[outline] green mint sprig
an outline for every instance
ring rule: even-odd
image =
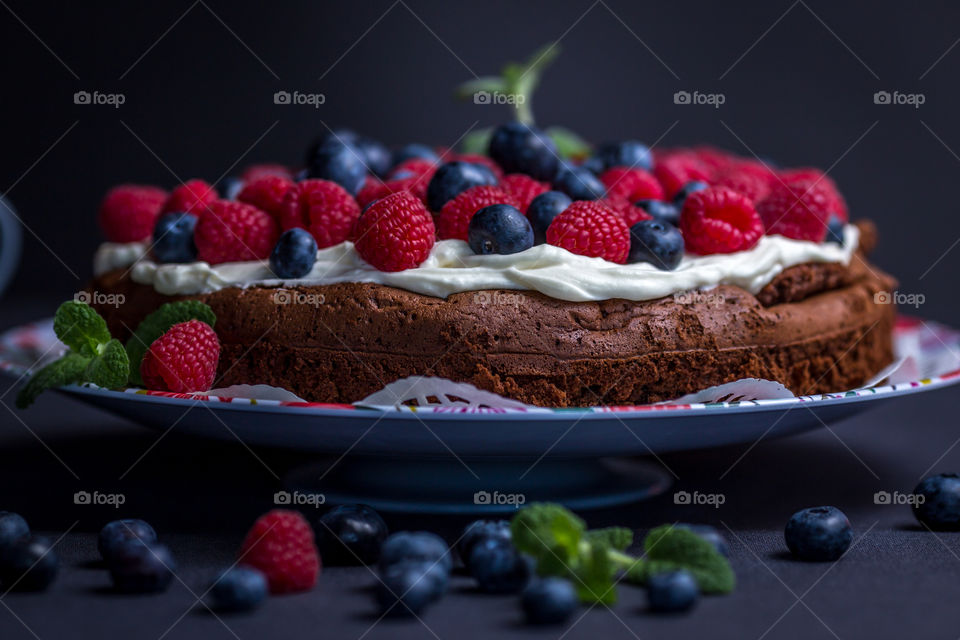
[[[204,322],[212,328],[216,321],[216,316],[209,306],[197,300],[183,300],[164,304],[141,321],[136,330],[127,341],[125,349],[130,364],[129,379],[131,384],[142,386],[143,381],[140,375],[140,365],[145,354],[151,344],[169,330],[173,325],[195,319]]]
[[[625,581],[643,585],[651,575],[667,570],[686,569],[695,577],[703,593],[726,593],[734,589],[735,577],[728,561],[708,542],[688,530],[665,525],[652,530],[644,540],[645,558],[638,558],[624,552],[634,540],[630,529],[614,528],[589,531],[584,521],[560,505],[547,503],[526,506],[512,519],[511,530],[514,546],[535,558],[539,575],[564,577],[572,581],[581,601],[611,604],[616,601],[616,576],[622,574]]]

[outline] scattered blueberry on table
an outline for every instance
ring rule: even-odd
[[[115,590],[122,593],[151,593],[165,591],[173,580],[175,565],[171,553],[164,545],[139,539],[132,539],[124,542],[117,548],[113,550],[108,564]]]
[[[919,521],[932,529],[955,530],[960,528],[960,473],[943,473],[926,478],[915,488],[914,493],[917,498],[912,507],[914,514]]]
[[[840,558],[849,547],[853,538],[853,532],[849,521],[843,512],[831,505],[804,509],[793,514],[785,528],[785,541],[792,554],[798,559],[810,561],[831,561]]]
[[[567,580],[555,577],[549,577],[533,581],[523,592],[521,598],[521,606],[529,623],[534,624],[564,624],[577,609],[579,602],[573,585]]]
[[[495,539],[507,542],[511,541],[510,521],[504,520],[485,520],[481,519],[472,522],[465,527],[461,536],[457,543],[457,552],[465,567],[469,570],[469,561],[472,550],[476,544],[486,539]]]
[[[268,587],[266,579],[260,571],[249,567],[234,567],[221,574],[211,587],[209,593],[211,603],[214,608],[221,611],[237,612],[253,610],[262,604],[268,593]]]
[[[452,568],[452,558],[446,543],[438,536],[432,533],[423,531],[413,532],[402,531],[390,535],[381,547],[379,564],[381,571],[402,560],[415,560],[439,564],[448,575]]]
[[[367,505],[355,504],[338,506],[320,517],[315,527],[317,547],[325,564],[334,565],[372,564],[377,562],[380,557],[381,548],[388,535],[387,525],[379,514]]]
[[[46,589],[55,579],[59,570],[59,559],[53,549],[51,540],[41,536],[33,536],[16,540],[9,546],[3,548],[0,564],[0,582],[5,590],[22,591],[41,591]]]
[[[703,539],[711,543],[718,552],[725,557],[729,557],[729,547],[726,538],[716,528],[709,525],[700,524],[678,523],[675,527],[686,529],[696,534]]]
[[[417,559],[404,559],[390,565],[381,571],[376,593],[382,614],[397,617],[418,616],[428,605],[437,600],[445,593],[448,581],[448,575],[440,565]]]
[[[533,573],[533,565],[530,559],[519,552],[509,541],[493,538],[485,538],[475,544],[470,553],[468,565],[472,576],[476,579],[478,587],[481,591],[489,593],[517,593],[527,585]]]
[[[101,529],[98,540],[98,549],[103,559],[109,562],[125,543],[131,540],[140,540],[148,544],[156,542],[158,538],[155,530],[151,525],[141,519],[122,519],[110,522]]]
[[[16,513],[5,511],[0,511],[0,553],[4,549],[16,543],[29,537],[30,531],[28,524],[24,518]]]
[[[696,580],[688,571],[681,570],[655,574],[649,578],[647,586],[648,605],[651,611],[662,613],[675,613],[689,610],[695,605],[699,597],[699,590]]]

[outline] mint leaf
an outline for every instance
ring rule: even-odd
[[[128,357],[129,381],[133,384],[143,386],[143,381],[140,375],[140,365],[144,355],[151,344],[165,333],[173,325],[195,319],[204,322],[213,328],[217,318],[209,306],[197,300],[183,300],[164,304],[145,318],[138,326],[136,330],[126,343],[126,353]]]
[[[486,155],[488,150],[490,137],[492,136],[493,128],[485,128],[472,131],[464,137],[460,144],[461,152],[467,154],[481,154]]]
[[[630,529],[621,527],[609,527],[601,529],[591,530],[587,532],[587,540],[593,544],[601,544],[619,551],[624,551],[632,544],[634,538],[633,533]]]
[[[123,345],[117,339],[112,339],[104,347],[101,355],[92,359],[87,366],[83,377],[84,381],[88,381],[105,388],[112,389],[125,386],[129,378],[130,370],[129,359]]]
[[[575,575],[572,582],[582,602],[594,602],[609,605],[615,604],[617,597],[614,578],[617,571],[617,567],[609,554],[609,547],[603,544],[591,544],[588,552],[582,555],[574,571]]]
[[[100,348],[111,339],[106,323],[92,307],[85,303],[74,301],[67,301],[60,305],[56,312],[53,325],[54,331],[59,339],[72,350],[78,354],[87,357],[92,357],[98,354]]]
[[[20,409],[24,409],[31,405],[42,392],[48,389],[67,385],[81,380],[90,358],[71,352],[69,352],[61,358],[49,364],[34,374],[19,392],[16,401],[16,406]]]
[[[703,593],[727,593],[733,590],[735,583],[735,576],[727,559],[718,552],[713,545],[691,531],[668,525],[663,525],[651,531],[644,541],[647,560],[642,567],[631,568],[627,575],[629,579],[644,582],[655,573],[680,569],[685,569],[691,572]]]
[[[591,151],[591,145],[578,135],[572,131],[562,127],[551,127],[546,130],[547,135],[552,139],[556,146],[559,156],[566,158],[580,158],[588,156]]]

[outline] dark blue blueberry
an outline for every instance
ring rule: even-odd
[[[699,589],[695,579],[688,571],[682,570],[656,574],[650,577],[647,584],[647,594],[650,611],[669,613],[686,611],[693,607],[699,596]]]
[[[229,200],[236,200],[237,196],[244,187],[244,181],[240,178],[236,176],[228,176],[221,181],[218,186],[219,193],[221,194],[222,199]]]
[[[695,192],[707,189],[709,185],[702,181],[692,181],[685,184],[676,194],[672,200],[678,209],[682,210],[684,202],[689,195]]]
[[[634,140],[606,143],[599,146],[595,154],[603,164],[604,170],[617,166],[636,168],[648,170],[652,169],[653,159],[650,150],[646,145]]]
[[[98,540],[98,548],[102,558],[109,562],[116,551],[125,543],[131,540],[141,540],[146,543],[151,544],[157,542],[157,535],[152,526],[140,519],[124,519],[110,522],[102,528]]]
[[[518,253],[532,247],[534,243],[534,234],[530,223],[524,214],[513,206],[505,204],[495,204],[481,209],[474,214],[468,225],[468,241],[471,248],[478,255]]]
[[[328,180],[336,182],[354,196],[360,190],[367,176],[367,167],[359,150],[350,143],[337,140],[332,140],[320,146],[308,167],[308,177]]]
[[[402,561],[411,560],[438,564],[448,575],[452,567],[452,558],[446,543],[437,535],[427,532],[408,532],[404,531],[390,535],[381,547],[379,565],[381,572],[388,567]]]
[[[381,143],[373,139],[362,136],[358,136],[353,142],[353,144],[360,154],[369,171],[381,177],[385,176],[392,165],[392,155],[389,149]]]
[[[709,525],[680,523],[675,526],[678,528],[686,529],[696,534],[701,538],[708,542],[723,556],[729,557],[729,548],[725,537],[715,528]]]
[[[437,212],[450,200],[469,188],[476,186],[489,185],[495,184],[495,178],[491,183],[492,172],[481,170],[478,165],[467,162],[456,161],[440,165],[428,184],[427,193],[427,203],[430,210]]]
[[[534,244],[542,244],[546,242],[545,234],[547,229],[557,215],[566,209],[572,202],[571,198],[563,192],[557,191],[548,191],[534,198],[527,210],[527,216],[530,221],[534,234]]]
[[[40,591],[46,589],[55,579],[59,569],[59,561],[49,539],[42,537],[20,538],[4,549],[0,561],[0,582],[6,590],[23,591]]]
[[[960,529],[960,474],[954,473],[944,473],[925,478],[914,490],[916,500],[912,508],[914,513],[918,520],[933,529]]]
[[[16,513],[4,511],[0,511],[0,553],[4,549],[16,543],[27,539],[30,535],[30,530],[26,521],[23,517]]]
[[[212,606],[217,610],[234,612],[247,611],[257,608],[266,598],[268,593],[268,586],[265,576],[259,571],[253,568],[243,567],[235,567],[224,572],[210,588],[210,598]]]
[[[844,232],[845,224],[839,217],[832,215],[829,220],[826,238],[826,242],[834,243],[843,246],[844,244]]]
[[[512,122],[497,127],[490,138],[488,154],[506,173],[524,173],[538,180],[550,180],[556,175],[559,159],[556,147],[552,139],[538,128],[518,122]]]
[[[647,262],[662,270],[673,270],[679,265],[684,253],[684,241],[680,231],[668,223],[652,220],[644,220],[633,225],[630,230],[631,238],[628,263]]]
[[[564,624],[578,608],[578,597],[572,584],[566,580],[554,577],[548,577],[534,582],[524,590],[521,599],[521,605],[525,613],[527,621],[532,624]]]
[[[486,175],[488,180],[487,184],[493,185],[498,184],[499,181],[496,175],[490,167],[484,164],[480,163],[470,163],[477,167],[480,171]]]
[[[606,169],[603,159],[598,156],[594,155],[583,162],[580,166],[585,169],[598,176],[602,174]]]
[[[404,146],[394,152],[392,160],[392,166],[396,166],[408,160],[415,159],[420,159],[429,161],[435,163],[439,161],[439,157],[437,153],[427,145],[412,143]]]
[[[785,528],[785,541],[792,554],[798,559],[812,561],[831,561],[840,558],[849,547],[853,538],[853,532],[849,521],[843,512],[833,506],[822,506],[801,510],[792,516]]]
[[[376,597],[382,614],[400,617],[417,616],[431,603],[441,598],[446,591],[449,577],[442,568],[428,561],[405,560],[392,565],[381,571],[380,581],[377,585]]]
[[[666,222],[674,226],[678,226],[680,217],[680,209],[672,203],[658,200],[640,200],[633,204],[642,208],[655,219],[662,222]]]
[[[590,171],[581,167],[567,166],[560,170],[553,182],[553,188],[566,194],[573,200],[593,200],[603,198],[605,194],[605,188],[602,182]]]
[[[124,593],[143,593],[160,592],[166,590],[172,580],[175,567],[172,556],[166,546],[156,543],[147,543],[137,538],[127,541],[114,551],[108,564],[115,590]]]
[[[457,544],[457,551],[462,561],[467,565],[472,550],[475,545],[485,539],[498,539],[508,542],[512,539],[509,520],[477,520],[466,526]]]
[[[523,589],[528,583],[532,575],[532,564],[529,559],[516,550],[512,544],[501,539],[489,538],[477,542],[471,551],[468,564],[471,574],[476,580],[480,590],[489,593],[516,593]]]
[[[310,166],[313,162],[321,148],[330,143],[354,143],[359,137],[357,133],[349,129],[343,128],[328,130],[317,137],[308,148],[305,159],[305,165]]]
[[[387,525],[377,512],[367,505],[357,504],[338,506],[323,515],[315,528],[317,536],[317,545],[325,565],[338,565],[373,564],[379,559],[381,547],[389,534]]]
[[[271,270],[278,278],[285,279],[301,278],[311,271],[316,261],[317,244],[314,238],[308,231],[298,228],[294,228],[286,231],[282,234],[270,255],[269,261]]]
[[[197,251],[194,241],[194,232],[198,219],[196,215],[184,212],[162,214],[157,220],[154,228],[152,252],[161,263],[185,263],[197,261]]]

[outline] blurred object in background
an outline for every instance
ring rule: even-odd
[[[0,296],[4,292],[15,274],[20,261],[22,240],[22,232],[19,221],[12,204],[4,197],[0,195]]]

